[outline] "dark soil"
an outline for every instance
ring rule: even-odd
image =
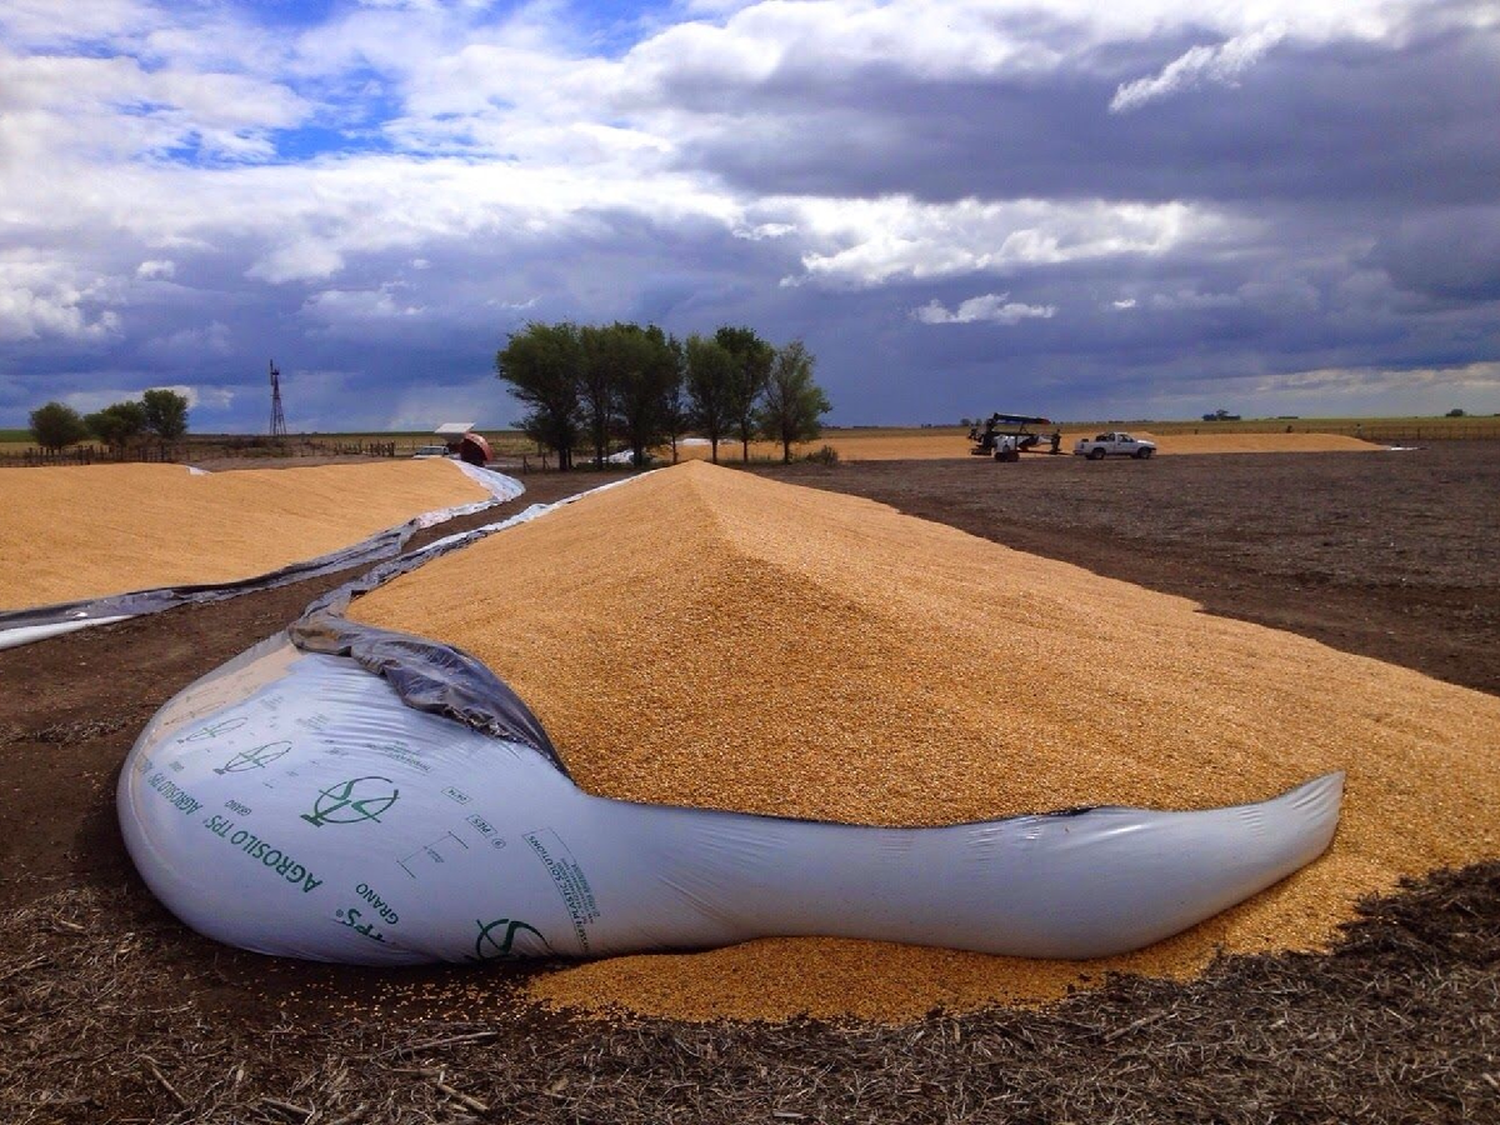
[[[522,970],[379,972],[272,960],[222,947],[188,931],[158,906],[134,874],[119,838],[112,794],[120,762],[151,713],[186,684],[286,623],[346,574],[99,628],[0,653],[0,1122],[643,1122],[1500,1121],[1500,863],[1440,875],[1371,906],[1342,947],[1325,956],[1230,957],[1188,985],[1123,978],[1043,1012],[1001,1010],[892,1028],[822,1024],[693,1026],[633,1019],[600,1024],[536,1012],[513,997]],[[1414,453],[1160,458],[1151,462],[893,463],[764,470],[788,480],[863,494],[1011,545],[1198,600],[1210,611],[1264,622],[1491,692],[1500,691],[1500,586],[1488,571],[1500,518],[1500,446],[1466,441]],[[604,478],[531,475],[524,504],[558,497]]]

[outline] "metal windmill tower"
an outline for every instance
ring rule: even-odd
[[[269,376],[270,380],[272,405],[271,412],[271,437],[285,438],[287,433],[281,395],[279,371],[272,360],[270,364]]]

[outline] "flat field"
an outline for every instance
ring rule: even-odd
[[[0,1118],[11,1122],[457,1120],[645,1122],[842,1121],[1476,1121],[1494,1116],[1500,1036],[1500,862],[1440,875],[1377,902],[1331,954],[1223,958],[1198,979],[1175,984],[1121,976],[1046,1009],[940,1013],[895,1028],[852,1021],[696,1025],[636,1018],[585,1020],[519,1003],[525,967],[382,972],[274,961],[224,948],[193,935],[161,910],[133,873],[117,831],[112,790],[121,759],[152,712],[185,684],[284,624],[340,576],[92,630],[0,654],[0,1015]],[[1500,588],[1493,578],[1493,527],[1500,525],[1500,443],[1470,440],[1405,453],[1163,458],[1152,462],[890,462],[756,469],[784,480],[864,495],[997,541],[1201,602],[1209,612],[1261,622],[1500,695]],[[600,481],[533,474],[517,507]],[[980,715],[955,738],[999,738]]]

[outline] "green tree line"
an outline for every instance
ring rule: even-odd
[[[679,438],[693,431],[709,441],[716,464],[719,441],[737,439],[748,462],[750,442],[760,436],[781,443],[784,460],[791,461],[791,445],[819,437],[822,415],[832,409],[824,392],[813,380],[814,358],[799,339],[778,349],[747,327],[722,326],[711,336],[692,334],[683,341],[654,325],[615,322],[606,326],[532,322],[513,334],[496,356],[496,374],[528,412],[517,424],[531,439],[556,452],[560,469],[572,468],[576,449],[590,450],[595,464],[602,464],[616,442],[631,452],[634,465],[645,465],[650,449],[669,444],[675,463]]]
[[[51,401],[31,412],[29,422],[32,439],[44,450],[55,453],[70,445],[91,437],[122,453],[132,446],[153,437],[165,444],[179,440],[187,433],[189,404],[186,397],[170,389],[153,389],[145,392],[140,400],[129,400],[113,404],[85,416],[63,402]]]

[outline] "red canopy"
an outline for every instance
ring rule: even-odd
[[[466,462],[482,466],[493,458],[493,453],[487,441],[482,435],[471,432],[465,434],[460,442],[459,452],[460,458]]]

